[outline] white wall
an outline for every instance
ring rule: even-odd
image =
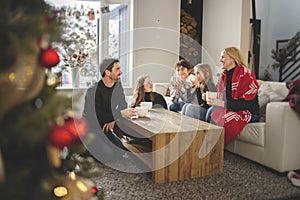
[[[271,51],[276,49],[276,40],[289,39],[295,35],[300,28],[300,16],[299,12],[300,0],[265,0],[263,1],[256,1],[257,19],[261,19],[262,23],[261,28],[261,37],[260,72],[259,77],[262,78],[264,72],[268,65],[270,66],[268,70],[271,74],[273,80],[278,81],[279,77],[278,70],[274,71],[271,66],[274,62],[271,56],[272,56]]]
[[[179,50],[179,37],[180,15],[180,0],[134,0],[134,21],[133,28],[134,26],[133,35],[133,78],[134,82],[133,86],[135,86],[135,81],[140,74],[149,74],[154,82],[168,82],[172,74],[175,64],[178,60]],[[128,89],[126,93],[131,92]]]
[[[133,0],[133,8],[134,18],[132,34],[133,42],[132,53],[133,51],[133,61],[132,63],[134,88],[136,78],[142,74],[149,74],[154,82],[168,82],[173,71],[174,65],[178,60],[179,50],[180,0]],[[208,62],[213,66],[219,65],[219,56],[222,49],[229,46],[236,46],[240,48],[246,60],[249,47],[250,39],[250,26],[249,22],[250,16],[250,0],[204,0],[203,5],[203,37],[202,39],[204,48],[202,54],[203,62]],[[124,91],[128,94],[132,93],[132,88],[129,88]]]
[[[133,53],[133,81],[141,74],[150,74],[154,82],[168,82],[173,71],[175,62],[178,60],[179,47],[180,5],[180,0],[134,0],[134,27],[133,36],[134,40]],[[221,50],[229,46],[236,46],[240,48],[246,62],[250,43],[250,0],[228,0],[224,1],[218,0],[203,0],[203,28],[202,32],[203,50],[202,52],[203,62],[207,62],[214,66],[219,65],[219,58]]]
[[[230,46],[234,46],[239,47],[241,51],[246,62],[250,41],[250,26],[249,22],[250,16],[250,0],[228,0],[224,1],[220,0],[203,0],[203,30],[202,35],[203,51],[203,62],[208,62],[213,66],[220,65],[219,61],[220,53],[223,49]]]

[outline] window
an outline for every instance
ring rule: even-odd
[[[81,61],[80,80],[80,87],[87,87],[98,80],[102,76],[99,72],[99,62],[106,57],[110,57],[119,59],[123,73],[121,77],[124,88],[132,86],[131,73],[132,53],[130,52],[131,42],[131,37],[130,30],[132,26],[132,17],[131,8],[132,0],[115,0],[114,3],[107,4],[103,1],[73,1],[68,2],[57,0],[46,0],[65,11],[64,17],[65,15],[66,30],[63,36],[68,39],[72,37],[72,42],[56,44],[56,47],[59,51],[61,61],[57,67],[53,69],[53,72],[61,75],[61,87],[75,87],[72,82],[72,70],[73,66],[78,66],[77,59],[80,53],[84,53],[85,58],[84,63]],[[87,39],[86,34],[91,31],[90,35],[92,39]],[[85,51],[81,50],[82,48],[89,51],[87,58]],[[92,48],[88,46],[92,44]]]
[[[98,55],[97,51],[98,41],[98,30],[100,14],[100,1],[76,2],[69,2],[69,3],[56,0],[47,0],[56,6],[59,12],[63,26],[62,41],[53,42],[53,46],[57,51],[60,57],[60,61],[58,65],[52,69],[52,73],[58,77],[58,86],[71,88],[76,87],[88,87],[99,79]],[[77,79],[74,75],[75,69],[79,69]],[[79,83],[74,83],[76,79]]]
[[[119,59],[122,68],[121,69],[123,73],[121,77],[122,83],[124,87],[131,87],[131,69],[130,65],[131,61],[130,44],[130,11],[128,3],[123,3],[119,4],[109,4],[109,6],[102,6],[101,10],[103,15],[101,24],[100,29],[102,29],[101,33],[102,33],[101,37],[102,41],[99,48],[100,54],[100,60],[106,57],[110,57]]]

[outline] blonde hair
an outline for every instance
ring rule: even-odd
[[[206,88],[207,83],[210,82],[214,84],[212,72],[210,65],[206,63],[201,63],[203,64],[197,64],[194,68],[195,73],[197,71],[201,71],[204,75],[204,79],[200,84],[200,89],[203,94],[204,91],[205,93],[204,88]]]
[[[228,56],[234,60],[235,64],[235,65],[247,67],[247,66],[244,62],[239,49],[235,47],[231,46],[233,47],[228,47],[224,49],[224,50]],[[221,78],[223,76],[226,70],[222,70],[220,74],[221,74]]]
[[[139,106],[141,102],[145,101],[145,96],[144,85],[145,79],[149,78],[150,80],[150,76],[148,75],[144,75],[146,76],[141,76],[137,78],[136,85],[133,94],[133,100],[132,104],[134,107]],[[152,91],[150,94],[150,98],[153,103],[154,97],[154,95]]]
[[[229,56],[234,60],[236,65],[240,66],[244,66],[247,67],[247,66],[244,62],[239,49],[235,47],[228,47],[224,49],[224,50],[228,56]]]

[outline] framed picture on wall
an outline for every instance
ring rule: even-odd
[[[289,41],[289,39],[285,39],[283,40],[277,40],[276,43],[276,53],[279,57],[282,53],[283,54],[287,53],[286,47]],[[288,56],[287,59],[291,59],[292,57],[292,61],[295,61],[296,57],[294,56],[296,52],[296,50],[292,52],[291,55]]]

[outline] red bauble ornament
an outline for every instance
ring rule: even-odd
[[[74,118],[70,117],[65,120],[65,121],[63,126],[56,126],[51,129],[49,136],[49,143],[54,146],[61,150],[62,149],[66,146],[67,147],[71,146],[72,144],[80,142],[80,138],[85,137],[87,133],[87,124],[85,119],[81,118]]]
[[[68,147],[69,146],[73,144],[74,140],[74,138],[72,134],[63,126],[54,126],[50,132],[49,136],[49,140],[50,144],[51,144],[61,150],[62,149],[66,146]]]
[[[50,47],[47,48],[40,51],[38,59],[40,64],[40,65],[46,68],[50,68],[56,66],[59,62],[60,61],[58,53],[53,49]]]
[[[91,190],[92,194],[97,195],[98,191],[97,187],[95,186],[91,188]]]
[[[76,140],[85,136],[86,136],[87,132],[87,124],[85,120],[86,119],[80,118],[74,118],[70,117],[65,120],[65,124],[64,125],[67,130],[71,133]]]

